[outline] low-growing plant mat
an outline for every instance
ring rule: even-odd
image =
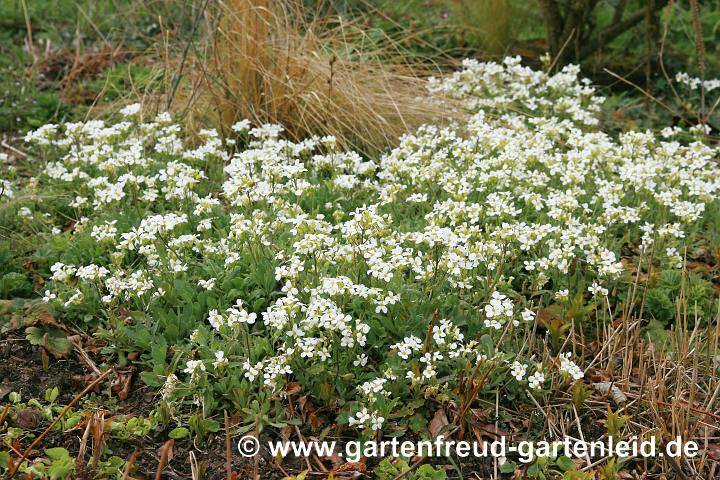
[[[206,448],[218,448],[228,425],[230,473],[215,457],[205,462],[210,478],[276,476],[395,479],[464,478],[498,472],[509,478],[711,477],[718,464],[718,289],[720,168],[717,149],[704,126],[607,134],[600,125],[603,100],[573,65],[552,73],[527,68],[515,57],[499,63],[468,60],[460,72],[429,82],[429,91],[463,104],[469,120],[451,125],[427,125],[399,137],[397,146],[371,158],[347,149],[331,136],[287,137],[281,125],[238,120],[226,136],[211,128],[195,130],[135,103],[121,109],[116,120],[47,125],[27,134],[23,167],[34,174],[21,180],[8,168],[0,216],[7,238],[0,246],[0,289],[5,297],[31,297],[27,309],[3,304],[3,330],[20,330],[45,356],[76,355],[93,373],[85,386],[103,382],[85,444],[111,414],[115,439],[153,439],[157,471],[186,471]],[[700,446],[698,457],[633,459],[542,457],[527,465],[517,459],[365,458],[356,463],[337,457],[274,461],[265,449],[249,463],[241,462],[231,444],[246,434],[268,439],[311,440],[435,439],[442,434],[453,440],[551,440],[570,435],[589,440],[656,438],[660,447],[679,436]],[[48,450],[19,465],[21,474],[52,467],[71,477],[81,470],[66,450]],[[82,458],[115,472],[135,468],[130,456],[91,459],[88,448],[79,447]],[[1,421],[4,443],[27,449],[32,439]],[[58,430],[71,430],[85,399],[74,395]],[[122,403],[141,393],[150,410],[122,412]],[[25,400],[9,392],[5,418],[12,421]],[[187,454],[169,455],[174,442],[190,446]],[[96,435],[94,452],[102,452],[102,436]],[[49,391],[43,402],[55,403],[58,394]],[[47,419],[64,411],[55,404]],[[12,449],[5,460],[23,458]]]

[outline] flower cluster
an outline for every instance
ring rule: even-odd
[[[579,67],[575,65],[567,65],[559,72],[552,75],[523,66],[520,57],[506,57],[502,63],[485,62],[469,59],[463,60],[463,69],[444,79],[430,79],[430,91],[462,100],[465,106],[472,111],[499,111],[503,113],[514,110],[526,111],[532,114],[564,119],[568,119],[580,125],[597,125],[599,112],[604,98],[596,95],[588,79],[578,79]]]
[[[282,394],[290,381],[318,399],[339,395],[354,403],[349,425],[380,430],[401,399],[435,397],[457,373],[499,364],[492,372],[531,395],[555,375],[580,380],[584,372],[566,354],[540,363],[515,340],[534,333],[536,314],[545,307],[562,307],[572,298],[607,297],[626,272],[621,257],[623,244],[667,253],[662,261],[675,268],[686,243],[717,209],[720,174],[714,149],[698,141],[686,143],[660,139],[650,132],[628,132],[615,139],[595,128],[601,100],[573,66],[553,75],[531,70],[510,57],[501,64],[466,61],[464,70],[447,79],[431,81],[431,90],[461,98],[473,114],[467,124],[450,127],[426,126],[401,138],[398,146],[374,162],[355,152],[339,151],[334,137],[312,137],[296,143],[282,138],[280,125],[235,124],[235,139],[224,139],[212,129],[199,132],[200,142],[190,143],[165,114],[143,123],[140,107],[124,108],[122,122],[110,125],[100,121],[43,127],[27,135],[27,140],[52,156],[41,180],[70,193],[68,205],[79,217],[71,233],[90,237],[100,252],[91,264],[57,259],[44,299],[59,306],[101,308],[113,319],[131,310],[135,327],[169,337],[186,363],[182,376],[187,388],[172,387],[178,396],[190,390],[237,402],[237,392]]]
[[[702,86],[706,92],[710,92],[720,87],[720,79],[710,79],[704,81],[696,77],[691,77],[688,73],[684,72],[678,72],[675,77],[675,82],[686,85],[689,89],[693,90],[697,90]]]

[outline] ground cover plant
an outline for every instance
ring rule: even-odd
[[[235,123],[233,138],[221,138],[215,130],[201,130],[202,143],[186,145],[183,130],[168,114],[150,115],[139,104],[123,107],[116,122],[94,121],[43,126],[25,136],[33,154],[46,165],[21,197],[7,183],[7,226],[39,234],[44,239],[33,260],[43,282],[45,309],[64,326],[97,328],[106,354],[123,366],[131,356],[139,359],[145,384],[160,389],[155,421],[173,424],[197,438],[219,429],[222,411],[240,412],[238,431],[262,432],[297,424],[293,395],[323,411],[338,433],[369,439],[380,435],[427,434],[432,417],[440,410],[463,432],[470,432],[498,396],[522,409],[551,404],[570,394],[577,401],[585,373],[597,364],[598,344],[607,327],[632,322],[640,338],[684,317],[687,329],[714,326],[717,309],[708,277],[687,270],[687,262],[701,255],[698,249],[717,248],[718,178],[715,149],[704,143],[702,128],[626,133],[615,139],[596,128],[601,99],[571,66],[552,76],[523,67],[517,58],[507,58],[502,64],[467,61],[466,68],[449,78],[430,82],[430,90],[461,99],[473,114],[468,123],[442,128],[428,126],[402,137],[399,146],[375,160],[339,148],[333,137],[310,137],[300,143],[282,139],[282,126]],[[29,332],[51,352],[54,327]],[[679,313],[673,306],[682,289],[692,303]],[[637,287],[643,272],[652,288],[642,295]],[[547,427],[530,426],[527,435],[541,434]],[[618,372],[609,366],[604,371],[613,380]]]
[[[250,119],[238,117],[237,98],[214,97],[215,106],[232,110],[232,121],[183,116],[185,109],[162,111],[197,78],[178,67],[159,82],[172,88],[168,98],[106,105],[102,117],[70,115],[70,119],[23,129],[21,141],[3,146],[0,180],[0,440],[0,475],[11,478],[377,478],[381,480],[467,478],[713,478],[718,467],[720,301],[718,297],[720,168],[712,120],[718,101],[718,79],[681,72],[668,77],[685,113],[672,124],[656,118],[652,129],[618,128],[613,105],[576,65],[561,65],[558,55],[540,57],[532,68],[513,55],[493,62],[467,58],[454,71],[411,82],[418,88],[409,112],[424,104],[429,122],[420,127],[394,128],[380,142],[330,125],[261,123],[259,118],[283,118],[254,105]],[[282,458],[263,448],[252,458],[241,457],[233,443],[247,434],[264,441],[428,439],[476,440],[602,439],[654,438],[662,447],[678,437],[699,444],[697,457],[645,458],[540,455],[528,464],[516,458],[339,457],[338,453]],[[296,91],[296,80],[262,72],[268,65],[262,57],[251,69],[264,82],[290,82],[294,93],[277,101],[300,106],[309,99]],[[357,115],[357,133],[389,121]],[[311,87],[321,93],[328,66],[321,60]],[[202,4],[193,10],[189,30],[208,18]],[[290,49],[302,62],[310,48],[301,41]],[[188,44],[193,57],[202,58],[202,50]]]

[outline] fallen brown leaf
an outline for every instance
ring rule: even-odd
[[[119,371],[118,369],[116,378],[111,383],[112,390],[117,396],[120,401],[124,401],[128,396],[131,385],[132,378],[136,367],[131,366]]]
[[[610,382],[600,382],[598,383],[592,383],[591,385],[593,389],[594,389],[602,395],[610,397],[616,405],[622,405],[626,403],[628,399],[625,393],[618,387],[614,383]]]
[[[159,463],[156,471],[155,480],[160,480],[163,471],[167,465],[172,459],[173,455],[173,449],[175,441],[171,439],[166,442],[163,445],[159,450]]]
[[[720,461],[720,445],[714,444],[709,444],[706,450],[707,457],[715,461]]]
[[[333,473],[350,472],[358,472],[365,473],[367,468],[365,463],[361,462],[348,462],[338,467],[333,469]]]
[[[437,438],[442,432],[449,424],[447,416],[443,409],[438,409],[433,418],[430,422],[428,426],[428,430],[430,434],[433,439]]]

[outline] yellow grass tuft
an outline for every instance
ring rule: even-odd
[[[393,144],[400,135],[421,125],[457,115],[456,110],[444,102],[431,101],[426,92],[426,75],[438,72],[428,65],[411,61],[403,54],[398,42],[379,32],[369,32],[356,23],[334,17],[311,15],[304,11],[301,0],[225,0],[219,4],[209,56],[199,55],[190,61],[190,80],[179,99],[185,106],[189,122],[215,123],[225,130],[236,121],[247,118],[255,124],[281,123],[291,138],[296,140],[311,134],[335,136],[341,145],[372,153]]]

